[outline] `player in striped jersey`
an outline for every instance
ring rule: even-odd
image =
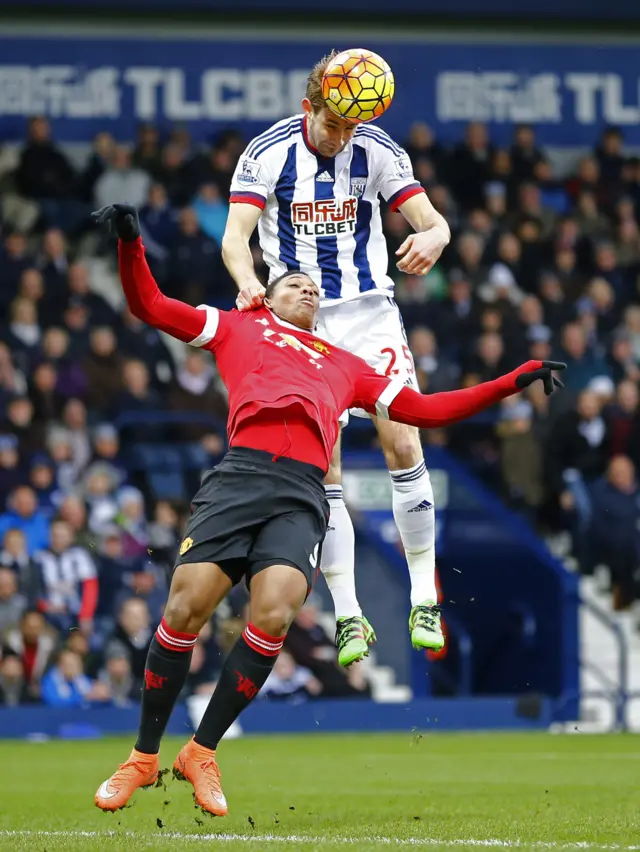
[[[319,61],[309,76],[302,114],[279,122],[251,141],[238,163],[231,186],[230,211],[222,248],[225,263],[239,289],[238,308],[249,309],[259,306],[265,291],[256,275],[249,243],[256,226],[271,281],[290,269],[306,272],[321,289],[321,309],[316,334],[359,356],[384,375],[397,377],[416,388],[415,370],[393,294],[393,282],[387,273],[388,257],[381,221],[379,196],[405,217],[414,230],[398,251],[398,269],[408,274],[427,274],[451,238],[449,228],[414,177],[409,157],[384,131],[369,124],[354,125],[335,116],[325,107],[321,92],[321,77],[333,54]],[[411,580],[411,609],[409,625],[413,647],[438,650],[444,646],[435,581],[435,529],[433,492],[416,428],[373,418],[391,477],[394,515],[404,547]],[[334,601],[337,623],[336,639],[340,664],[347,665],[364,658],[376,635],[361,610],[355,590],[354,529],[344,502],[341,481],[341,448],[338,440],[325,484],[332,515],[324,545],[322,569]]]

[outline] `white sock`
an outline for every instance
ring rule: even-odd
[[[322,548],[321,569],[333,599],[336,619],[343,617],[361,616],[362,612],[356,596],[355,579],[355,535],[352,522],[343,498],[343,487],[338,485],[325,485],[325,491],[330,507],[330,515],[328,529]]]
[[[411,583],[411,603],[412,607],[427,600],[437,602],[437,594],[435,582],[435,521],[434,498],[430,478],[423,459],[411,469],[390,472],[393,491],[393,514],[405,551]]]

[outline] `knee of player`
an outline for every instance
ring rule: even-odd
[[[187,633],[197,633],[202,628],[208,617],[202,597],[192,593],[182,591],[177,594],[171,595],[165,608],[164,617],[168,625],[174,630]]]
[[[251,622],[258,628],[271,636],[277,637],[286,634],[297,613],[297,608],[284,602],[270,604],[266,604],[252,608],[251,618]]]
[[[387,464],[390,470],[404,470],[412,467],[419,463],[423,458],[423,453],[419,438],[419,434],[416,429],[415,434],[411,432],[404,432],[394,436],[393,441],[384,448],[384,453]]]

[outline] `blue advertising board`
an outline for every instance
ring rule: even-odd
[[[35,37],[3,35],[0,31],[0,140],[23,139],[26,115],[44,114],[52,118],[56,138],[67,141],[86,141],[100,130],[108,130],[121,139],[131,139],[140,121],[152,121],[164,125],[186,123],[197,141],[209,138],[223,127],[235,126],[251,136],[282,117],[299,111],[307,70],[328,48],[349,46],[305,36],[294,39],[177,37]],[[514,122],[534,123],[542,144],[564,146],[593,145],[602,127],[609,123],[621,126],[628,144],[640,145],[640,67],[637,62],[637,48],[630,44],[594,46],[590,43],[424,41],[417,39],[367,42],[390,62],[396,77],[396,100],[380,124],[401,139],[414,120],[426,120],[443,141],[458,140],[467,121],[487,121],[498,144],[509,140]]]

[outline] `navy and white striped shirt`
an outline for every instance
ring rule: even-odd
[[[359,125],[347,146],[334,158],[325,158],[309,143],[303,114],[279,122],[251,141],[240,159],[232,181],[230,201],[254,204],[264,211],[259,222],[260,245],[272,279],[289,270],[299,269],[310,275],[320,288],[322,300],[334,302],[350,300],[381,291],[391,293],[394,283],[387,273],[388,259],[380,213],[379,194],[395,209],[412,196],[425,190],[415,181],[409,155],[382,130],[368,124]]]

